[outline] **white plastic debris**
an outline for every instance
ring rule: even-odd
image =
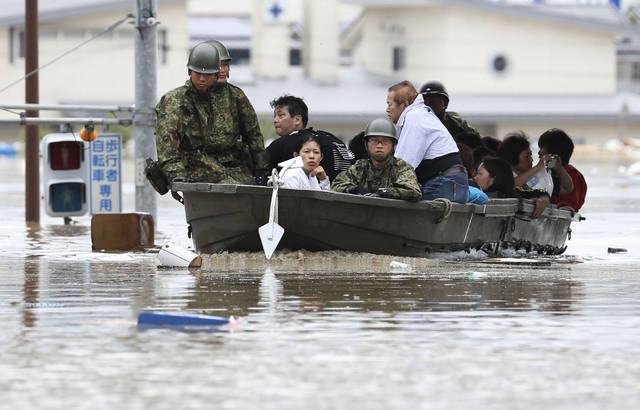
[[[201,257],[195,253],[189,250],[179,246],[171,242],[165,242],[162,246],[157,256],[160,266],[173,267],[173,266],[182,267],[201,267]]]

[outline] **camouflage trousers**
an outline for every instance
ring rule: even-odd
[[[196,154],[189,156],[185,165],[188,180],[195,182],[219,183],[224,184],[254,184],[254,178],[247,165],[237,160],[232,160],[221,163],[215,158],[215,154],[196,153]]]

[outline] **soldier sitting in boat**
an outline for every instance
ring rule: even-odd
[[[274,117],[273,122],[279,138],[273,141],[266,149],[270,157],[269,169],[277,168],[278,164],[291,158],[296,147],[302,130],[315,134],[321,143],[324,154],[321,164],[331,181],[341,172],[349,168],[355,158],[344,143],[340,139],[325,131],[307,128],[308,114],[308,107],[301,98],[289,95],[284,95],[271,101],[270,105],[274,110]]]
[[[255,111],[241,89],[226,82],[219,82],[220,62],[220,54],[212,44],[200,43],[191,50],[187,65],[189,78],[184,85],[166,93],[156,107],[157,121],[155,130],[159,164],[168,181],[189,181],[238,184],[251,184],[255,182],[254,177],[261,177],[266,175],[267,157],[262,136]]]
[[[444,85],[438,81],[429,81],[422,85],[420,89],[420,94],[422,94],[425,105],[429,106],[444,125],[456,141],[466,143],[473,149],[475,144],[468,144],[467,141],[458,139],[458,135],[467,134],[470,136],[475,136],[479,141],[481,137],[478,131],[470,125],[456,112],[448,111],[449,97],[448,93]]]
[[[368,196],[417,201],[422,198],[422,190],[411,165],[401,159],[394,157],[394,149],[398,140],[394,124],[386,118],[380,118],[372,121],[366,128],[364,144],[369,155],[369,159],[360,159],[346,171],[339,174],[333,182],[331,187],[332,191],[358,194]]]

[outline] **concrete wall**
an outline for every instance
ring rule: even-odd
[[[501,139],[509,132],[517,130],[523,130],[528,134],[532,141],[537,140],[540,135],[545,131],[551,128],[558,128],[562,129],[570,135],[576,144],[587,144],[600,145],[611,139],[618,139],[622,140],[630,138],[638,138],[640,135],[640,124],[636,123],[626,124],[619,122],[577,123],[573,122],[523,123],[505,123],[496,123],[496,132],[495,136]]]
[[[468,9],[438,6],[416,7],[370,7],[365,10],[361,50],[355,54],[369,71],[411,81],[420,84],[430,79],[438,79],[444,82],[451,92],[467,94],[533,95],[540,94],[614,94],[616,87],[616,50],[612,33]],[[404,47],[406,68],[393,71],[393,47]],[[497,56],[506,57],[507,67],[502,73],[493,69],[493,62]]]

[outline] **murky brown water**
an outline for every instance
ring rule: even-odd
[[[24,188],[19,176],[9,177],[1,170],[0,207],[5,218],[0,233],[0,408],[15,409],[148,409],[306,409],[473,408],[518,409],[604,409],[636,408],[640,403],[640,268],[640,217],[637,204],[640,181],[631,178],[589,177],[591,202],[583,211],[588,220],[576,226],[566,255],[550,258],[488,260],[482,253],[443,255],[437,259],[417,259],[342,253],[281,253],[269,264],[259,254],[223,254],[205,258],[206,270],[156,268],[154,253],[91,253],[88,217],[71,226],[60,225],[60,220],[44,217],[41,229],[24,227]],[[139,330],[136,324],[137,313],[150,310],[242,316],[249,322],[232,332],[183,332],[164,329]],[[170,240],[187,247],[183,210],[169,199],[161,198],[157,241]],[[628,253],[607,254],[609,246],[628,248]],[[391,261],[408,264],[391,267]]]

